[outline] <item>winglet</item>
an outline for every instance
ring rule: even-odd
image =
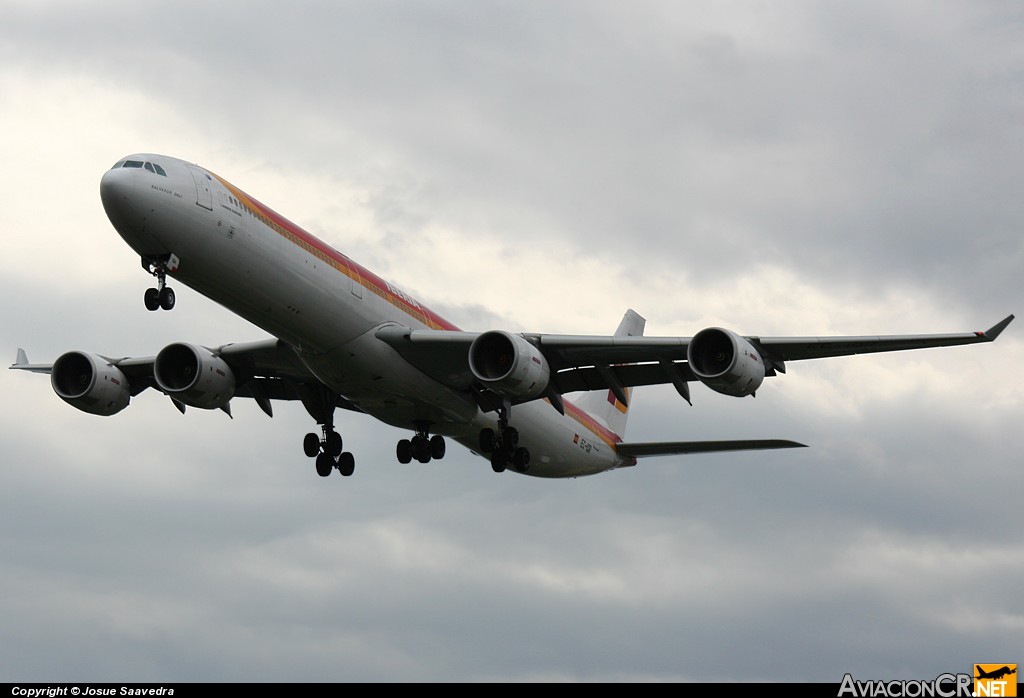
[[[1014,315],[1012,314],[988,330],[980,334],[988,341],[994,341],[999,335],[1010,323],[1014,319]]]
[[[27,355],[24,349],[18,348],[15,362],[8,369],[27,371],[37,373],[49,374],[52,369],[52,364],[30,364]]]

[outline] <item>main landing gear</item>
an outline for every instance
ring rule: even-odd
[[[341,435],[328,425],[323,425],[323,439],[314,433],[307,433],[303,441],[303,449],[307,457],[315,458],[317,474],[322,477],[326,477],[330,475],[333,469],[337,468],[341,475],[347,477],[353,474],[355,466],[355,461],[352,453],[343,451],[343,441]]]
[[[429,463],[432,459],[439,460],[444,457],[446,450],[446,445],[444,437],[440,435],[429,436],[426,425],[416,427],[418,432],[410,439],[403,439],[398,442],[396,452],[398,461],[403,464],[408,464],[414,459],[421,463]]]
[[[166,285],[166,275],[169,269],[173,271],[177,266],[177,258],[172,255],[167,255],[158,259],[142,256],[142,267],[157,279],[157,287],[147,289],[144,295],[144,300],[147,310],[154,311],[159,309],[170,310],[175,306],[175,294],[172,288]]]
[[[479,432],[479,444],[481,452],[490,455],[490,460],[493,471],[497,473],[503,472],[511,465],[517,472],[524,473],[529,469],[530,455],[528,448],[519,445],[519,438],[518,431],[509,425],[510,406],[506,403],[503,407],[499,408],[498,432],[486,427]]]
[[[315,433],[308,433],[303,440],[303,450],[306,456],[315,459],[316,471],[319,476],[327,478],[335,468],[346,478],[354,474],[355,460],[352,453],[343,451],[343,438],[333,427],[333,413],[339,397],[322,386],[316,387],[301,384],[299,389],[300,397],[308,412],[322,427],[322,438]]]

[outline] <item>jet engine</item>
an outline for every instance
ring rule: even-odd
[[[176,343],[167,346],[158,353],[154,363],[154,377],[160,389],[174,399],[186,405],[203,409],[221,408],[229,402],[235,393],[236,380],[232,370],[224,360],[205,348],[185,343]]]
[[[718,328],[709,328],[701,331],[691,340],[687,352],[687,356],[691,370],[705,385],[722,394],[740,397],[754,394],[765,378],[765,369],[763,361],[759,353],[748,341],[729,330]]]
[[[473,341],[469,351],[469,365],[474,376],[486,387],[503,396],[518,400],[529,400],[540,396],[548,385],[550,374],[550,368],[543,354],[523,337],[503,331],[490,331],[482,334]]]
[[[58,396],[72,406],[85,412],[101,416],[111,416],[121,411],[129,404],[131,393],[129,381],[119,368],[110,364],[106,359],[90,353],[72,351],[62,355],[54,362],[51,372],[51,385]]]

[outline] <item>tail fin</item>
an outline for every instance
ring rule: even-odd
[[[602,423],[620,438],[624,437],[628,416],[629,406],[616,399],[612,390],[587,392],[573,401],[577,406]],[[646,320],[633,310],[627,310],[613,336],[643,336]],[[632,403],[632,388],[625,388],[627,400]]]

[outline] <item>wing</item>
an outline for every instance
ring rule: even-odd
[[[358,407],[326,388],[306,367],[291,346],[281,340],[271,339],[257,342],[229,344],[214,348],[202,348],[228,365],[235,379],[234,397],[253,398],[268,416],[273,416],[271,400],[301,400],[316,419],[328,405],[361,412]],[[132,397],[149,388],[161,390],[154,376],[155,356],[115,358],[80,354],[84,357],[92,357],[106,366],[118,369],[128,381]],[[31,364],[23,348],[19,349],[16,361],[10,368],[38,373],[51,374],[54,364]],[[184,412],[185,404],[172,397],[175,407]],[[226,405],[221,408],[229,411]]]
[[[535,334],[517,335],[545,360],[551,371],[549,388],[543,393],[532,397],[551,397],[578,391],[611,390],[625,404],[625,387],[670,383],[689,401],[688,383],[699,379],[690,363],[689,350],[695,339],[708,332],[718,333],[718,337],[735,337],[757,354],[763,365],[763,377],[784,373],[787,361],[993,342],[1014,318],[1012,314],[986,331],[945,334],[880,336],[801,337],[741,337],[716,327],[692,337],[606,336]],[[404,359],[426,374],[454,389],[462,390],[481,389],[480,381],[470,368],[468,356],[480,333],[452,331],[416,330],[390,324],[378,330],[376,336],[396,350]]]

